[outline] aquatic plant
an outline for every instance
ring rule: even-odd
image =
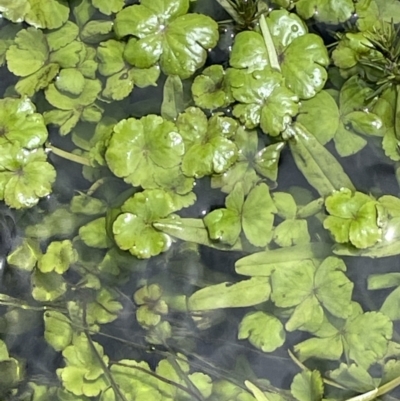
[[[1,400],[71,400],[130,401],[167,400],[250,401],[395,400],[400,383],[399,362],[400,278],[397,268],[400,251],[399,143],[400,137],[400,47],[399,42],[400,4],[399,0],[138,0],[76,0],[70,1],[0,0],[0,241],[0,394]],[[381,177],[374,163],[386,166],[391,172]],[[232,44],[223,35],[223,28],[232,33]]]

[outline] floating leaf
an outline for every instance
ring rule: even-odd
[[[65,281],[61,275],[55,272],[43,273],[39,270],[33,270],[31,281],[32,285],[32,295],[35,300],[42,302],[48,302],[53,301],[59,298],[64,295],[67,290],[67,285]]]
[[[47,158],[45,152],[41,149],[28,150],[20,147],[19,142],[13,144],[9,143],[1,145],[0,158],[0,199],[5,201],[6,204],[17,209],[32,207],[38,203],[39,199],[51,193],[51,187],[56,177],[55,169],[46,160]]]
[[[298,244],[305,244],[311,241],[310,235],[308,231],[308,225],[306,220],[302,219],[289,219],[284,221],[277,226],[274,231],[273,238],[275,243],[282,247],[286,247]]]
[[[190,107],[184,113],[180,114],[177,120],[177,126],[185,144],[186,151],[183,157],[182,164],[182,170],[184,174],[190,177],[200,178],[213,173],[222,173],[228,169],[236,160],[238,156],[237,148],[232,139],[238,128],[238,123],[232,118],[226,117],[219,113],[215,113],[208,121],[205,114],[198,108]]]
[[[234,100],[231,93],[229,84],[226,78],[226,73],[222,66],[218,65],[213,65],[203,70],[201,75],[197,76],[194,81],[191,89],[194,101],[197,106],[206,109],[212,110],[225,107],[231,104]]]
[[[161,107],[161,116],[168,120],[175,121],[179,114],[184,111],[184,102],[183,85],[181,80],[178,76],[172,75],[167,77],[164,85],[163,96],[163,101]]]
[[[101,13],[108,15],[112,14],[113,13],[118,13],[123,8],[124,4],[124,0],[93,0],[93,6],[99,9]]]
[[[126,181],[136,186],[141,186],[145,188],[158,187],[154,180],[157,170],[172,168],[180,164],[184,151],[184,144],[181,136],[177,131],[175,124],[158,116],[153,115],[149,115],[139,120],[132,118],[120,121],[113,129],[113,133],[106,152],[106,159],[109,166],[113,173],[119,177],[123,177]]]
[[[233,112],[248,129],[252,129],[260,125],[264,133],[276,136],[285,129],[287,125],[291,123],[292,119],[298,112],[298,98],[294,93],[284,86],[284,79],[282,75],[268,66],[262,70],[258,70],[251,73],[240,70],[233,70],[229,71],[228,79],[234,99],[240,103],[234,106]]]
[[[370,197],[359,192],[351,193],[353,192],[345,188],[326,198],[325,205],[329,214],[324,221],[324,228],[328,229],[334,237],[336,242],[341,243],[351,242],[356,248],[366,248],[374,245],[381,238],[381,230],[378,224],[378,219],[377,202]]]
[[[207,16],[198,14],[186,14],[190,3],[186,0],[175,0],[166,9],[163,0],[142,0],[141,4],[126,7],[117,14],[114,25],[114,30],[120,38],[131,34],[136,38],[129,41],[127,46],[130,55],[127,59],[131,64],[140,68],[148,68],[155,64],[159,61],[163,72],[168,75],[177,75],[183,79],[190,77],[196,70],[204,65],[208,49],[213,48],[218,42],[218,32],[217,23]]]
[[[354,11],[354,4],[352,0],[298,0],[296,3],[296,9],[300,16],[305,19],[314,18],[318,21],[330,24],[337,24],[342,23],[349,19]]]
[[[280,142],[270,145],[258,151],[260,139],[259,141],[256,131],[246,131],[243,127],[239,127],[234,138],[234,141],[239,151],[238,160],[225,172],[221,174],[212,176],[211,182],[212,188],[221,187],[222,192],[231,192],[237,183],[242,183],[246,195],[262,177],[259,176],[265,177],[273,181],[277,180],[278,170],[278,165],[281,152],[284,147],[284,143]]]
[[[100,217],[83,226],[79,230],[79,235],[85,244],[91,247],[98,248],[108,248],[110,245],[110,240],[107,235],[106,228],[106,217]]]
[[[155,229],[151,224],[158,220],[166,217],[174,211],[174,205],[170,196],[162,190],[156,189],[152,190],[147,190],[136,194],[122,205],[122,212],[113,223],[113,230],[114,238],[118,246],[124,250],[128,250],[134,255],[140,258],[148,258],[165,251],[170,247],[171,243],[169,236]]]
[[[6,145],[10,143],[17,143],[22,147],[29,149],[34,149],[43,145],[47,139],[48,135],[44,120],[41,114],[37,113],[34,104],[27,97],[19,99],[9,98],[0,99],[0,146]]]
[[[276,210],[275,206],[270,196],[268,188],[265,184],[260,184],[251,190],[247,196],[246,200],[244,200],[244,193],[242,184],[237,184],[233,191],[229,194],[226,200],[226,209],[217,209],[209,213],[205,216],[204,221],[211,239],[232,245],[236,243],[242,228],[244,233],[251,244],[258,246],[266,246],[272,237],[272,229],[274,217]]]

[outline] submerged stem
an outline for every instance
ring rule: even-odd
[[[54,146],[49,143],[47,144],[46,144],[45,148],[58,156],[70,161],[87,166],[91,166],[90,162],[87,158],[65,151]]]

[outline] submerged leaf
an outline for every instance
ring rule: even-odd
[[[237,283],[223,283],[209,286],[197,291],[188,298],[188,307],[190,311],[205,311],[223,308],[246,307],[256,305],[266,301],[269,299],[270,291],[269,279],[260,277],[241,281]]]
[[[252,345],[260,349],[264,352],[274,352],[278,347],[282,346],[285,340],[285,332],[282,324],[275,316],[259,311],[254,312],[250,312],[246,314],[240,323],[239,327],[238,338],[243,339],[247,338]]]
[[[315,370],[313,371],[304,371],[300,373],[295,376],[291,385],[291,392],[294,397],[299,401],[321,401],[323,396],[324,389],[323,380],[319,371]]]

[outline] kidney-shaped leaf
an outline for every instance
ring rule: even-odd
[[[154,178],[154,172],[161,168],[172,168],[180,164],[184,151],[184,146],[182,138],[173,122],[167,121],[161,117],[153,115],[149,115],[139,120],[132,118],[121,120],[118,124],[114,126],[112,135],[105,155],[107,163],[111,170],[114,174],[135,186],[141,186],[145,188],[157,187]]]
[[[239,325],[238,339],[248,339],[251,344],[264,352],[272,352],[281,346],[282,346],[285,340],[285,332],[282,323],[273,315],[260,311],[246,313]]]
[[[140,68],[148,68],[159,61],[163,72],[169,75],[177,75],[184,79],[189,77],[199,68],[204,65],[207,55],[207,50],[214,47],[218,40],[218,24],[208,16],[197,14],[186,14],[189,7],[189,0],[178,0],[168,1],[167,7],[164,0],[142,0],[140,5],[128,6],[117,14],[114,27],[115,31],[120,38],[131,34],[139,40],[131,40],[128,44],[130,57],[127,58],[130,63]]]

